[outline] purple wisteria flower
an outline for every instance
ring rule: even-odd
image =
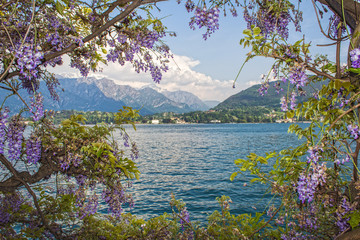
[[[296,107],[297,106],[296,101],[296,97],[297,95],[295,91],[292,91],[290,97],[290,109],[294,110]]]
[[[37,79],[38,79],[39,75],[39,71],[38,67],[41,63],[41,61],[43,58],[43,53],[39,51],[38,50],[33,44],[29,44],[24,46],[16,51],[15,56],[17,59],[17,66],[19,69],[21,75],[20,78],[22,80],[22,84],[24,88],[28,90],[29,92],[33,92],[37,90],[39,86]]]
[[[44,116],[43,103],[43,97],[40,93],[36,93],[31,99],[31,104],[30,113],[34,114],[32,116],[32,117],[34,121],[38,121]]]
[[[284,91],[284,89],[280,87],[280,82],[275,82],[273,86],[274,87],[277,94],[278,94],[282,91]]]
[[[78,213],[78,217],[81,219],[83,219],[87,216],[90,216],[95,214],[97,210],[98,204],[99,206],[98,198],[96,194],[94,194],[85,204],[80,210]]]
[[[347,126],[347,130],[348,130],[352,138],[353,137],[355,140],[359,138],[360,134],[360,130],[358,126],[359,125],[353,125],[351,124]]]
[[[182,231],[184,231],[186,223],[189,223],[190,222],[189,215],[190,217],[188,210],[187,212],[187,208],[185,207],[181,210],[180,215],[180,222]]]
[[[312,162],[316,164],[319,160],[321,157],[320,153],[323,152],[323,149],[316,145],[317,146],[311,147],[309,147],[308,153],[311,155],[307,157],[308,163],[311,163]]]
[[[265,96],[263,95],[267,94],[268,88],[269,88],[269,84],[266,80],[266,82],[262,83],[259,89],[258,90],[258,91],[261,96]]]
[[[342,23],[340,26],[341,21],[340,17],[337,15],[332,15],[329,20],[331,22],[330,31],[331,29],[330,35],[334,38],[338,38],[338,34],[340,28],[341,30],[341,36],[342,36],[346,33],[346,29],[344,25]]]
[[[289,80],[291,84],[295,85],[299,90],[300,87],[304,87],[307,84],[308,80],[308,78],[306,74],[305,73],[305,67],[300,65],[296,66],[294,66],[291,70],[291,72],[289,76]]]
[[[336,212],[337,221],[336,224],[339,228],[340,233],[346,230],[346,229],[350,227],[350,225],[348,222],[350,219],[350,217],[345,217],[346,214],[353,210],[353,209],[350,205],[349,201],[344,197],[339,207]]]
[[[271,11],[267,8],[263,8],[259,9],[254,8],[253,4],[249,3],[243,12],[243,16],[247,24],[247,28],[250,29],[252,25],[260,28],[262,35],[266,38],[274,34],[278,34],[278,35],[286,40],[289,35],[288,27],[291,17],[288,11],[279,12]],[[250,11],[252,10],[252,13],[248,12]]]
[[[287,100],[285,96],[284,96],[280,99],[281,109],[283,111],[287,111],[288,109],[288,105]]]
[[[111,39],[107,42],[112,48],[106,56],[108,61],[117,62],[124,66],[126,60],[127,61],[132,63],[137,73],[150,71],[153,80],[157,83],[161,82],[162,75],[162,71],[165,72],[168,70],[168,66],[163,62],[158,65],[154,64],[152,56],[147,52],[143,53],[143,48],[152,49],[155,47],[155,43],[161,38],[165,36],[165,33],[154,31],[149,30],[138,33],[134,39],[130,38],[122,33],[118,33],[117,39],[120,44],[129,45],[129,47],[124,50],[124,49],[115,48],[115,41]],[[156,45],[157,51],[161,52],[163,56],[167,57],[171,57],[171,55],[168,48],[164,47],[157,47]],[[85,70],[85,65],[79,61],[80,62],[75,64],[83,64],[84,65],[80,68]],[[143,55],[141,60],[135,57],[139,55]],[[87,75],[89,73],[85,72],[83,73]]]
[[[122,204],[129,203],[130,207],[134,207],[134,202],[132,197],[130,195],[126,195],[125,190],[121,183],[117,183],[114,187],[104,189],[102,195],[102,199],[107,203],[109,207],[109,210],[118,220],[123,212]]]
[[[315,192],[316,192],[316,188],[320,185],[324,184],[326,181],[326,166],[324,162],[322,165],[314,164],[312,163],[308,172],[306,176],[304,174],[300,176],[297,184],[297,191],[299,195],[299,200],[303,203],[307,202],[309,203],[313,201]]]
[[[344,164],[351,161],[351,159],[350,155],[347,154],[346,157],[341,160],[340,159],[336,159],[334,162],[338,167],[341,163],[342,165]]]
[[[360,49],[358,48],[356,48],[349,52],[350,55],[350,57],[352,64],[350,65],[354,68],[360,68]]]
[[[219,15],[220,11],[219,8],[215,7],[210,9],[207,9],[205,5],[203,8],[198,7],[197,6],[195,10],[195,14],[191,19],[191,20],[189,24],[190,28],[194,30],[196,29],[196,24],[199,28],[206,27],[206,33],[202,35],[205,41],[208,37],[217,30],[219,29]]]
[[[68,152],[67,155],[68,156],[61,161],[60,162],[60,166],[63,171],[64,171],[68,170],[71,166],[78,167],[82,161],[82,159],[80,155],[72,153],[73,152]]]
[[[19,211],[21,206],[24,202],[24,198],[23,200],[20,195],[16,194],[7,194],[5,195],[0,196],[0,225],[1,225],[5,226],[11,219],[11,218],[15,216],[15,214],[11,214],[11,213],[15,213]]]
[[[0,154],[4,154],[5,143],[6,137],[6,125],[8,121],[8,117],[9,109],[7,108],[3,109],[5,110],[0,111]]]
[[[41,140],[37,137],[34,135],[32,135],[28,140],[26,143],[26,151],[27,159],[29,163],[35,164],[40,160],[41,156]]]
[[[22,148],[23,137],[23,133],[25,129],[25,126],[23,122],[22,123],[19,116],[13,116],[9,123],[7,136],[8,144],[8,155],[10,160],[12,161],[16,161],[20,157]]]
[[[308,207],[304,208],[301,215],[301,221],[299,221],[299,226],[304,229],[312,229],[316,230],[319,226],[317,222],[318,218],[317,217],[318,209],[317,205],[312,202]]]

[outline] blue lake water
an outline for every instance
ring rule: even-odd
[[[295,135],[286,133],[290,124],[192,124],[190,125],[138,125],[135,132],[129,128],[128,133],[137,144],[140,151],[140,157],[137,161],[141,173],[140,180],[135,180],[131,191],[135,200],[135,207],[131,212],[146,219],[171,211],[169,203],[172,192],[177,199],[181,199],[187,204],[191,220],[197,220],[205,223],[208,216],[215,210],[220,210],[215,198],[224,195],[230,196],[233,202],[231,206],[231,212],[235,214],[246,213],[253,213],[262,209],[271,196],[265,192],[266,187],[258,184],[243,186],[251,179],[249,175],[239,175],[232,183],[229,179],[231,174],[237,170],[234,160],[240,158],[245,158],[251,151],[260,155],[273,150],[277,151],[300,143]]]

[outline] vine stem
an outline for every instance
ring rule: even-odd
[[[329,131],[333,128],[337,121],[338,121],[345,115],[359,107],[360,107],[360,103],[356,105],[346,111],[339,116],[330,126],[328,130]]]
[[[275,211],[277,212],[274,212],[273,216],[262,226],[251,234],[249,237],[250,238],[261,230],[272,221],[272,220],[280,210],[282,208],[283,204],[281,204],[277,210]]]

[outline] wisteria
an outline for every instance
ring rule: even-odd
[[[59,100],[59,96],[56,91],[56,89],[60,84],[58,80],[56,79],[53,79],[46,81],[46,84],[49,91],[50,95],[52,99],[57,101]]]
[[[17,114],[10,119],[8,129],[7,135],[8,147],[8,154],[10,161],[14,161],[18,160],[21,154],[23,138],[23,133],[25,129],[25,125]]]
[[[126,195],[125,191],[121,185],[116,185],[116,186],[110,189],[104,189],[102,194],[102,198],[109,206],[109,210],[115,217],[120,218],[123,211],[122,205],[130,201]]]
[[[115,43],[114,40],[109,40],[108,43],[112,47],[106,56],[108,61],[116,62],[116,61],[122,65],[124,65],[126,61],[132,63],[136,72],[145,72],[150,71],[152,78],[156,83],[160,83],[162,76],[162,72],[165,72],[169,69],[165,61],[160,61],[160,64],[156,64],[153,58],[149,52],[143,53],[144,48],[150,49],[155,48],[155,44],[160,39],[165,36],[165,33],[156,31],[145,30],[137,34],[135,38],[129,38],[122,33],[118,33],[117,41],[125,46],[128,45],[131,47],[122,47],[124,48],[115,47]],[[162,47],[157,47],[157,51],[161,52],[164,57],[173,57],[169,53],[169,49]],[[79,63],[79,67],[82,68],[80,64]],[[83,73],[87,75],[89,73]],[[142,56],[138,58],[135,57]]]
[[[186,225],[186,224],[190,222],[189,216],[189,212],[188,212],[186,207],[185,207],[181,210],[180,215],[180,222],[182,230],[183,232],[184,230],[184,229]]]
[[[318,211],[318,208],[314,202],[311,202],[308,207],[304,209],[303,214],[302,213],[299,217],[299,226],[302,228],[315,230],[319,228],[317,215]]]
[[[338,33],[341,29],[341,37],[346,33],[346,29],[339,16],[338,15],[334,15],[330,17],[329,21],[331,25],[330,28],[330,35],[334,38],[338,38]]]
[[[40,160],[41,156],[41,141],[38,136],[33,135],[32,134],[28,140],[27,139],[26,146],[26,151],[27,159],[29,163],[35,164]]]
[[[97,195],[95,194],[93,194],[84,205],[80,210],[78,214],[79,219],[83,219],[88,216],[94,215],[96,212],[99,204]]]
[[[0,110],[0,154],[4,154],[5,143],[6,139],[6,125],[8,121],[8,117],[9,109],[7,108]]]
[[[194,30],[196,29],[196,26],[200,28],[205,27],[206,29],[206,33],[202,35],[205,41],[208,37],[217,30],[219,29],[219,16],[220,10],[216,7],[212,7],[214,8],[207,9],[206,6],[201,7],[197,7],[196,6],[194,15],[191,19],[190,23],[189,24],[190,28]]]
[[[71,166],[78,167],[82,161],[82,156],[78,154],[74,154],[73,152],[68,152],[67,155],[67,157],[62,159],[60,162],[60,166],[63,171],[64,171],[68,170]]]
[[[347,213],[348,213],[353,210],[347,198],[343,197],[342,201],[336,212],[337,221],[336,224],[338,226],[340,234],[341,233],[343,232],[350,227],[350,225],[348,222],[350,219],[350,217],[346,217]]]
[[[269,86],[268,82],[264,82],[264,84],[263,82],[258,90],[259,94],[262,96],[264,96],[266,93],[267,95],[267,93]]]
[[[338,98],[340,101],[340,103],[339,107],[343,107],[347,105],[348,103],[349,105],[350,100],[347,98],[345,88],[341,87],[338,91]]]
[[[288,109],[288,105],[287,100],[285,96],[283,96],[282,98],[281,96],[280,102],[281,106],[281,110],[283,111],[287,111]]]
[[[31,99],[30,104],[31,104],[29,112],[33,114],[32,117],[34,121],[38,121],[44,116],[43,103],[43,97],[40,93],[36,93]]]
[[[358,125],[349,124],[347,127],[347,129],[353,139],[355,139],[355,140],[359,138],[360,134],[360,130]]]
[[[0,195],[0,203],[1,201],[0,208],[0,227],[1,225],[5,226],[15,215],[18,211],[21,211],[21,206],[24,202],[24,199],[18,194],[3,194],[5,195]]]
[[[341,165],[345,165],[344,164],[351,161],[351,159],[350,155],[346,154],[345,158],[341,159],[343,160],[337,159],[333,162],[338,166],[341,164]]]
[[[360,49],[358,48],[356,48],[351,51],[350,52],[351,66],[354,68],[360,68]]]
[[[303,65],[297,65],[292,68],[288,78],[291,84],[292,84],[298,88],[299,89],[300,87],[304,87],[308,82],[309,81],[307,76],[305,73],[305,66]]]
[[[283,91],[285,90],[280,86],[280,82],[278,81],[274,83],[273,87],[274,87],[277,94],[278,94]]]
[[[307,174],[304,174],[300,175],[297,185],[297,191],[299,195],[299,199],[302,203],[309,202],[309,203],[313,201],[316,190],[318,186],[324,184],[326,181],[326,168],[327,170],[325,163],[321,165],[315,164],[312,163],[310,168]]]
[[[132,142],[131,149],[131,153],[130,155],[132,159],[133,160],[137,159],[139,156],[139,151],[137,146],[135,142]]]
[[[316,145],[317,146],[309,147],[308,153],[311,154],[307,157],[308,163],[312,163],[317,164],[317,163],[320,159],[321,158],[321,154],[323,151],[324,150],[320,147]]]
[[[17,65],[20,71],[21,75],[20,79],[22,80],[23,86],[26,89],[30,92],[34,92],[38,89],[39,85],[38,78],[40,77],[39,72],[39,66],[43,57],[43,53],[36,48],[33,44],[27,44],[22,47],[16,51],[15,56],[17,59]]]
[[[297,95],[295,91],[293,91],[292,93],[291,91],[290,100],[290,109],[294,110],[296,107],[297,106],[296,101],[296,97]]]
[[[289,35],[288,25],[289,25],[291,19],[290,14],[286,11],[277,13],[279,12],[270,11],[266,8],[262,8],[257,10],[257,12],[250,13],[249,10],[253,9],[250,4],[244,11],[243,14],[244,19],[247,23],[247,28],[250,29],[252,25],[259,27],[263,36],[267,38],[272,35],[277,33],[281,37],[286,40]]]

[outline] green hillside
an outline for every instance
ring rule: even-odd
[[[243,90],[236,94],[231,96],[224,101],[219,104],[214,108],[215,110],[230,109],[236,109],[246,107],[267,107],[265,108],[280,110],[280,98],[286,94],[287,87],[287,83],[280,82],[280,86],[285,90],[277,93],[275,88],[273,86],[275,82],[271,82],[267,93],[263,96],[260,95],[258,91],[261,85],[255,85],[247,89]],[[306,92],[306,96],[298,96],[297,99],[298,102],[302,102],[312,96],[315,90],[313,89],[320,89],[322,84],[318,83],[311,87],[307,86],[302,89]]]

